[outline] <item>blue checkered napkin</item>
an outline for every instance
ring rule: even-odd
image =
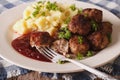
[[[30,70],[25,69],[14,65],[6,61],[1,58],[0,59],[0,80],[5,80],[6,78],[10,78],[10,77],[19,75],[24,74],[30,72]],[[42,74],[41,72],[42,76],[46,76],[52,78],[58,79],[59,78],[64,78],[66,80],[93,80],[96,76],[92,74],[91,74],[88,72],[84,71],[84,72],[71,73],[61,74],[46,73],[42,72]],[[120,18],[120,0],[79,0],[81,1],[91,3],[97,5],[106,9],[110,11]],[[120,76],[120,55],[116,60],[105,65],[98,68],[96,69],[100,69],[99,70],[109,74],[112,75]],[[0,0],[0,13],[6,10],[14,7],[20,4],[33,1],[35,0]]]
[[[14,7],[19,5],[20,4],[28,2],[34,1],[36,0],[0,0],[0,13],[6,10]]]
[[[90,3],[92,3],[104,8],[108,10],[113,13],[120,18],[120,0],[86,0]],[[81,0],[83,1],[85,0]]]

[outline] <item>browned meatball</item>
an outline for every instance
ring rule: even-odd
[[[91,19],[96,21],[97,22],[101,22],[102,20],[102,15],[103,17],[102,11],[94,8],[87,8],[83,10],[83,15],[87,16],[88,17]]]
[[[89,45],[85,38],[80,36],[74,36],[69,40],[69,44],[71,52],[77,55],[79,53],[83,54],[84,56],[86,54],[89,49]]]
[[[107,35],[106,35],[99,31],[95,32],[88,36],[88,38],[91,44],[91,48],[96,51],[102,50],[103,48],[107,47],[109,43],[110,43],[108,38]]]
[[[103,22],[101,23],[102,31],[103,33],[109,35],[113,34],[112,33],[112,24],[109,22]]]
[[[66,55],[68,52],[69,48],[68,41],[64,39],[61,39],[54,41],[51,47],[53,50],[64,55]]]
[[[53,40],[53,39],[49,34],[48,32],[32,32],[30,36],[30,44],[33,48],[34,46],[36,47],[40,47],[43,46],[41,47],[45,46],[49,46]]]
[[[68,29],[73,33],[76,33],[80,35],[86,35],[90,32],[91,28],[91,25],[89,20],[87,20],[89,19],[84,16],[80,14],[78,14],[74,16],[73,17],[69,23],[68,25]]]

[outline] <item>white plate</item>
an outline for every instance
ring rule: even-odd
[[[30,4],[23,4],[21,5],[11,9],[4,12],[0,15],[0,28],[1,26],[0,33],[0,56],[6,60],[13,63],[14,64],[22,67],[25,68],[38,71],[49,72],[60,72],[58,73],[73,72],[80,71],[83,70],[79,67],[71,63],[62,64],[58,64],[46,62],[39,61],[28,58],[18,53],[12,48],[11,44],[12,38],[13,40],[13,35],[12,26],[15,22],[16,21],[22,17],[22,13],[26,6]],[[120,54],[120,19],[118,18],[114,15],[108,11],[104,9],[94,5],[78,1],[62,0],[56,0],[57,2],[59,2],[65,4],[76,4],[77,7],[88,8],[97,8],[103,11],[104,22],[105,21],[110,21],[113,25],[112,43],[106,48],[98,53],[98,54],[94,56],[80,61],[81,62],[92,67],[97,67],[106,63],[111,60],[112,60]],[[50,1],[55,1],[53,0]]]

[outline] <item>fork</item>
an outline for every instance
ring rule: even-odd
[[[103,79],[104,80],[118,80],[109,75],[99,71],[84,64],[72,59],[67,58],[64,56],[56,52],[55,51],[48,47],[36,47],[36,48],[40,53],[53,62],[56,63],[59,61],[68,61],[75,64],[85,70],[90,72]]]

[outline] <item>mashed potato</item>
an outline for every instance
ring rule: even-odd
[[[67,22],[68,23],[72,16],[73,16],[79,12],[79,9],[76,8],[75,5],[72,5],[64,6],[61,4],[55,3],[57,2],[52,3],[48,1],[45,2],[45,1],[41,2],[38,2],[34,3],[31,5],[27,7],[26,8],[23,13],[23,18],[16,22],[13,26],[13,30],[18,33],[21,34],[25,34],[36,30],[37,31],[47,31],[50,35],[54,35],[54,33],[58,28],[66,26]]]

